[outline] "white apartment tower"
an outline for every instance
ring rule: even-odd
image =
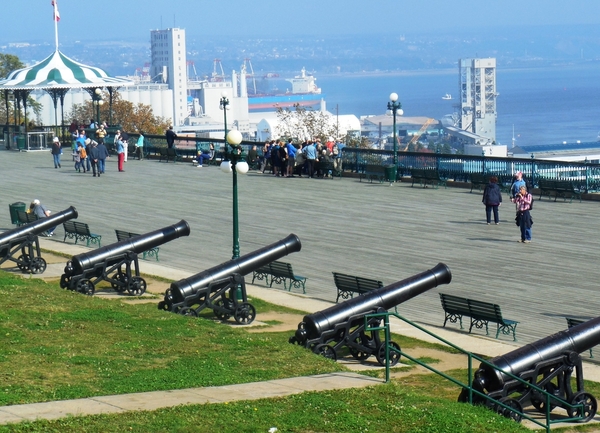
[[[182,125],[188,116],[187,89],[187,64],[185,30],[177,28],[172,28],[164,30],[155,30],[151,31],[151,64],[150,73],[151,81],[159,83],[167,83],[169,88],[173,93],[173,125],[176,126]]]
[[[491,57],[486,59],[459,59],[460,124],[460,128],[486,138],[491,142],[496,141],[496,99],[498,95],[496,88],[496,59]]]

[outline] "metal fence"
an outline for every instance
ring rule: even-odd
[[[576,189],[587,192],[596,192],[600,190],[600,164],[595,164],[584,162],[569,162],[535,159],[491,157],[468,155],[454,155],[431,153],[399,152],[397,171],[399,177],[412,175],[412,169],[425,169],[438,170],[440,176],[457,181],[470,182],[472,174],[496,175],[501,183],[510,182],[515,172],[521,171],[530,187],[538,187],[539,179],[562,181],[570,181]],[[364,172],[367,164],[386,165],[393,165],[393,151],[351,148],[345,147],[342,153],[343,171]]]

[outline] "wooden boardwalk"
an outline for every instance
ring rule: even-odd
[[[566,328],[564,316],[595,317],[600,310],[598,291],[598,253],[600,248],[598,213],[600,203],[593,201],[567,203],[536,200],[533,212],[533,243],[518,244],[519,232],[514,223],[514,207],[507,199],[500,209],[501,222],[499,226],[485,224],[481,194],[460,188],[435,189],[399,184],[359,183],[358,179],[284,179],[251,172],[239,178],[240,237],[242,255],[294,233],[302,240],[302,251],[281,259],[291,262],[296,273],[308,277],[306,294],[326,300],[336,299],[332,271],[382,280],[386,285],[431,268],[439,262],[445,262],[453,272],[453,283],[427,292],[399,306],[399,312],[412,320],[434,325],[442,325],[443,315],[438,295],[440,291],[501,304],[505,317],[521,321],[517,329],[519,344],[528,343]],[[1,150],[0,165],[3,182],[0,199],[5,209],[0,220],[0,229],[11,228],[8,209],[10,203],[38,198],[54,212],[74,205],[79,212],[78,220],[89,224],[92,231],[103,236],[103,246],[116,241],[114,228],[143,233],[186,219],[191,227],[191,235],[161,246],[161,264],[187,270],[193,274],[230,259],[232,254],[232,179],[215,167],[194,168],[191,163],[162,163],[152,160],[126,162],[125,173],[118,173],[114,156],[107,164],[107,174],[99,178],[73,171],[69,155],[63,155],[63,169],[54,169],[50,152],[23,153]],[[62,241],[63,231],[60,226],[55,239]]]

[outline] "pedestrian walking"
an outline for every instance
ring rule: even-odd
[[[51,154],[53,155],[54,165],[55,169],[60,168],[61,168],[60,159],[60,157],[62,153],[62,147],[58,137],[54,137],[51,149]]]

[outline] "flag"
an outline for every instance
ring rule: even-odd
[[[58,9],[57,2],[56,0],[52,0],[51,3],[53,7],[54,11],[54,20],[57,22],[61,21],[60,20],[60,15]]]

